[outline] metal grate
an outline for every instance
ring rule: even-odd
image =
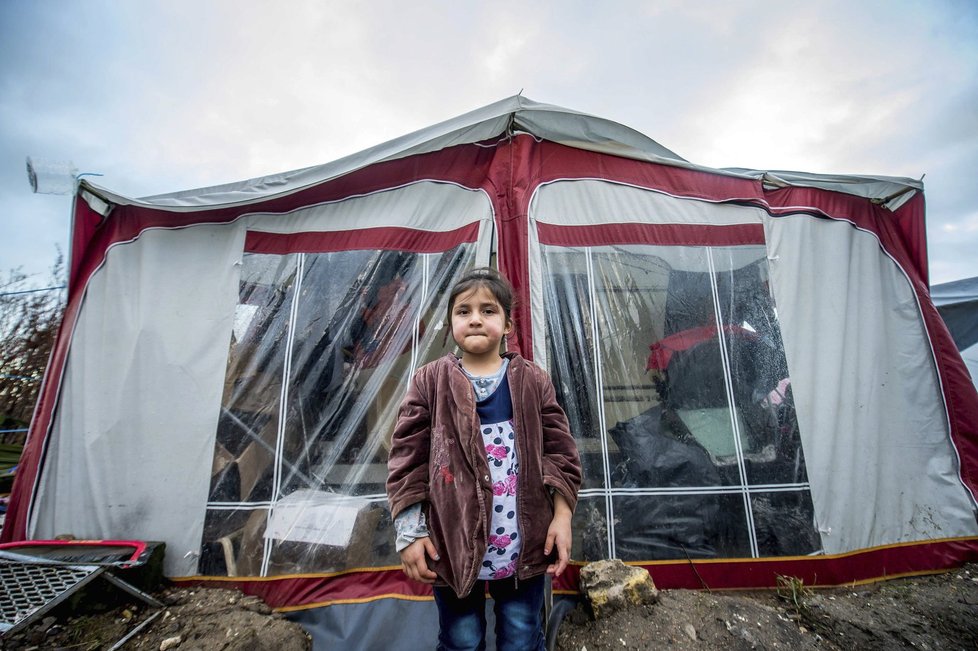
[[[85,565],[65,565],[25,562],[0,558],[0,634],[11,633],[21,628],[52,608],[103,572],[106,567]]]

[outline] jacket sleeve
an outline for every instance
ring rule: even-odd
[[[430,415],[428,403],[423,390],[424,381],[422,368],[413,377],[407,393],[399,408],[397,419],[392,437],[388,461],[388,473],[386,488],[392,518],[396,518],[404,509],[414,504],[428,499],[428,488],[429,484],[428,463],[430,444]]]
[[[541,369],[537,368],[540,395],[543,436],[543,466],[544,483],[563,495],[573,511],[576,507],[578,493],[582,479],[582,468],[576,443],[570,431],[568,420],[565,413],[557,401],[554,387],[548,375]]]

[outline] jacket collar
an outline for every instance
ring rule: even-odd
[[[505,351],[501,356],[510,360],[510,365],[512,368],[512,363],[516,360],[520,358],[520,356],[517,352],[511,351]],[[461,357],[453,353],[447,353],[446,355],[453,363],[457,368],[461,369],[462,367]]]

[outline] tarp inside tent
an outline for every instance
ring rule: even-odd
[[[586,475],[575,519],[574,561],[616,557],[649,568],[660,588],[773,586],[778,574],[799,577],[808,585],[848,583],[948,567],[978,557],[974,491],[978,486],[978,397],[952,340],[928,295],[923,186],[913,179],[703,168],[620,124],[516,96],[326,165],[215,187],[132,200],[83,180],[76,196],[67,311],[38,405],[2,538],[143,538],[167,543],[166,573],[177,580],[233,583],[304,621],[322,642],[359,638],[364,649],[389,635],[382,622],[434,620],[429,590],[406,580],[399,571],[383,489],[387,446],[397,406],[413,369],[453,349],[443,318],[447,290],[466,268],[492,263],[514,280],[519,301],[509,346],[549,369],[579,445]],[[557,592],[576,588],[577,565],[555,584]]]

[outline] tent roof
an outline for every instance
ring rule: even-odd
[[[930,296],[937,307],[948,305],[965,304],[972,304],[978,307],[978,276],[966,278],[935,285],[930,288]]]
[[[535,102],[521,95],[516,95],[329,163],[238,182],[135,199],[122,196],[86,180],[81,181],[80,191],[90,201],[100,199],[117,204],[141,205],[179,211],[243,205],[287,194],[335,178],[376,163],[434,151],[457,145],[488,141],[522,133],[575,148],[731,176],[758,179],[772,186],[806,186],[842,192],[868,198],[895,210],[923,187],[922,182],[907,178],[875,176],[822,175],[796,172],[755,170],[740,168],[716,169],[693,164],[640,132],[615,122],[557,106]]]
[[[978,344],[978,277],[972,277],[932,286],[930,290],[931,298],[941,314],[958,348],[962,351]],[[978,384],[978,377],[973,378]]]

